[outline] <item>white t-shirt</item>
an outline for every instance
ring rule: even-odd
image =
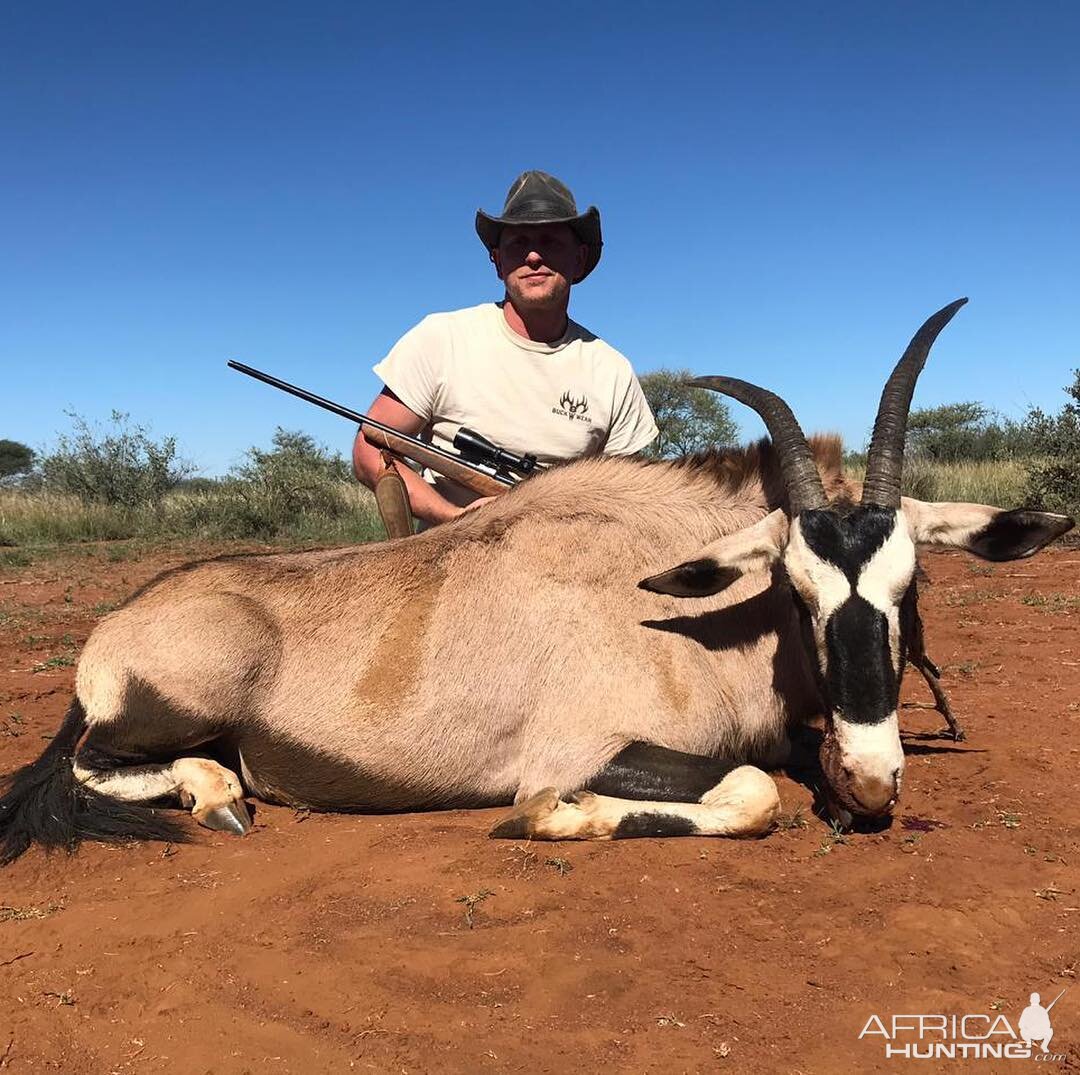
[[[452,312],[430,315],[403,336],[373,371],[408,408],[427,421],[432,443],[451,450],[456,431],[463,425],[515,454],[532,453],[543,464],[589,455],[638,453],[659,433],[646,400],[628,359],[581,326],[570,320],[564,337],[552,344],[527,340],[507,325],[500,303],[489,303]],[[437,478],[436,487],[453,502],[463,505],[476,496],[445,479]]]

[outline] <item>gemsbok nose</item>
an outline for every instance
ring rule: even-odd
[[[894,806],[899,794],[899,785],[900,769],[895,769],[891,775],[865,774],[854,773],[848,790],[860,808],[868,815],[882,814],[889,811]]]

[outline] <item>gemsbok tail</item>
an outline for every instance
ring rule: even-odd
[[[75,778],[73,764],[75,750],[87,727],[85,710],[77,698],[73,700],[60,729],[40,757],[5,779],[0,789],[0,865],[8,865],[35,843],[49,849],[62,848],[71,852],[84,840],[111,842],[132,839],[183,842],[189,838],[185,829],[154,808],[110,798],[84,785]]]

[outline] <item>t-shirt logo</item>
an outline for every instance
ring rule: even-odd
[[[580,421],[591,423],[591,419],[588,415],[589,407],[587,397],[583,395],[580,399],[575,399],[568,391],[564,391],[557,405],[552,408],[552,413],[566,417],[572,421]]]

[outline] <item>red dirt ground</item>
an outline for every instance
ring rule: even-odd
[[[872,1013],[1006,1014],[1014,1028],[1032,990],[1048,999],[1068,989],[1054,1012],[1056,1068],[1080,1068],[1080,846],[1080,549],[1058,549],[1027,562],[991,566],[954,554],[922,557],[932,582],[922,598],[928,643],[970,739],[958,745],[934,735],[943,723],[935,711],[909,706],[903,713],[909,762],[902,801],[890,831],[835,840],[811,811],[809,789],[778,775],[788,825],[760,842],[695,839],[529,845],[485,839],[500,810],[374,817],[309,815],[262,805],[247,839],[204,833],[192,846],[87,846],[72,858],[34,851],[0,874],[0,1070],[71,1073],[420,1072],[885,1072],[909,1066],[885,1056],[881,1037],[858,1038]],[[66,708],[74,673],[70,661],[100,614],[160,569],[192,556],[182,548],[126,560],[124,548],[102,546],[73,558],[0,571],[0,773],[37,756]],[[924,707],[930,695],[909,671],[903,697]],[[1003,1067],[993,1060],[968,1063],[986,1073]]]

